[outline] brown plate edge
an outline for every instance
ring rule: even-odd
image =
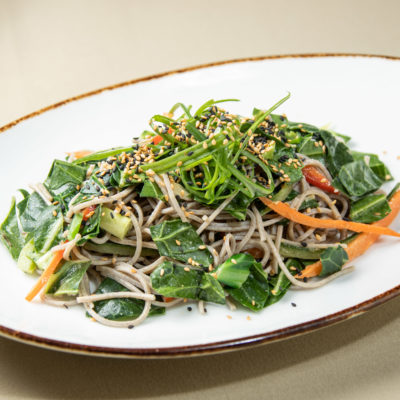
[[[400,294],[400,284],[390,290],[354,306],[314,320],[265,333],[247,337],[197,345],[146,349],[102,347],[77,344],[40,337],[23,332],[14,330],[0,325],[0,335],[9,339],[43,348],[78,354],[119,358],[159,358],[184,357],[206,355],[231,351],[282,340],[308,333],[321,328],[326,327],[362,314],[371,309],[386,302]],[[308,54],[294,54],[265,56],[242,58],[209,63],[170,71],[112,85],[66,99],[33,112],[11,122],[0,128],[0,133],[4,132],[24,121],[56,108],[81,99],[99,94],[105,91],[112,90],[142,82],[191,71],[233,63],[291,58],[351,57],[380,58],[399,61],[400,57],[395,56],[352,53],[310,53]]]

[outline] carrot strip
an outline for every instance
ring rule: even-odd
[[[320,219],[305,215],[292,208],[288,204],[281,202],[274,202],[271,200],[261,196],[260,200],[271,209],[280,215],[290,220],[300,224],[316,228],[335,229],[347,229],[356,232],[374,233],[380,235],[386,235],[400,237],[400,233],[383,226],[379,226],[375,224],[366,224],[341,220],[325,219]]]
[[[33,300],[36,296],[42,289],[47,283],[50,277],[54,272],[62,259],[63,258],[64,250],[60,250],[56,252],[55,253],[49,265],[44,271],[35,285],[28,294],[25,299],[29,302]]]
[[[376,242],[380,235],[373,233],[362,233],[349,243],[346,249],[350,262],[351,261],[364,253],[372,245]],[[381,220],[372,224],[375,226],[388,226],[392,223],[399,213],[400,209],[400,189],[394,195],[390,201],[391,213]],[[299,274],[294,277],[299,278],[308,278],[317,276],[321,273],[322,267],[321,261],[319,261],[309,265]]]
[[[72,156],[76,159],[79,159],[89,155],[93,153],[93,151],[89,150],[82,150],[78,151],[72,152],[68,152],[66,153],[70,156]]]

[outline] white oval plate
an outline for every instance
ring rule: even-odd
[[[227,62],[181,70],[118,85],[74,98],[23,118],[0,129],[0,166],[2,185],[0,197],[0,218],[5,217],[12,196],[31,182],[43,181],[54,158],[64,158],[66,151],[81,149],[100,149],[127,144],[146,127],[151,115],[166,111],[177,101],[198,106],[207,99],[239,98],[242,102],[225,105],[231,111],[250,116],[253,106],[267,108],[290,91],[292,98],[280,108],[291,120],[308,122],[319,126],[329,123],[338,131],[353,137],[352,146],[357,149],[377,153],[389,167],[396,178],[400,178],[399,169],[400,141],[396,121],[400,99],[400,59],[344,55],[309,55],[250,59]],[[228,350],[284,338],[322,327],[360,313],[400,293],[399,240],[384,238],[355,262],[356,272],[342,277],[322,288],[308,291],[290,291],[279,303],[258,313],[241,310],[231,312],[224,307],[209,305],[207,316],[200,316],[195,307],[191,313],[184,306],[168,311],[165,316],[149,318],[140,326],[132,330],[105,327],[86,318],[83,308],[62,309],[25,301],[24,297],[36,279],[21,273],[4,247],[0,246],[0,294],[0,333],[17,340],[61,350],[113,356],[149,357],[160,356],[180,356]],[[398,218],[392,227],[399,230],[400,222]]]

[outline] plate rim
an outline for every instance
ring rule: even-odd
[[[244,337],[202,344],[156,348],[125,348],[107,347],[79,344],[42,337],[19,331],[0,325],[0,336],[39,347],[71,353],[118,358],[164,358],[198,356],[232,351],[278,341],[309,333],[321,328],[335,324],[357,316],[400,295],[400,284],[374,297],[353,306],[313,320],[272,331]],[[303,53],[301,54],[287,54],[238,58],[202,64],[168,71],[114,84],[68,98],[25,115],[1,127],[0,134],[27,120],[70,103],[105,92],[147,81],[159,79],[164,77],[212,67],[243,62],[251,62],[291,58],[307,58],[350,57],[374,58],[400,61],[400,57],[394,56],[357,53]]]

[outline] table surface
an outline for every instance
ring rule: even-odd
[[[28,113],[66,98],[104,86],[167,70],[219,60],[273,54],[335,52],[382,54],[400,56],[400,25],[398,21],[400,6],[399,1],[359,1],[339,0],[328,2],[315,0],[291,1],[182,1],[92,1],[0,0],[0,126]],[[188,359],[162,360],[118,360],[86,357],[44,350],[0,338],[0,399],[128,399],[132,398],[195,399],[211,398],[240,399],[266,398],[277,399],[397,399],[400,388],[400,318],[399,313],[400,297],[359,317],[313,333],[281,342],[232,353]]]

